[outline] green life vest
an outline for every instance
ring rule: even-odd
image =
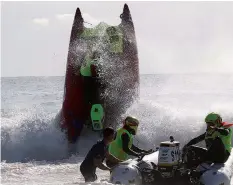
[[[84,64],[81,66],[80,71],[80,72],[82,76],[86,76],[91,77],[92,75],[91,70],[91,66],[95,61],[89,58],[90,57],[85,57]]]
[[[130,139],[128,147],[131,148],[133,143],[133,137],[126,129],[122,128],[118,129],[117,132],[116,138],[109,146],[109,153],[116,157],[117,158],[124,161],[125,160],[127,160],[128,156],[128,154],[123,151],[122,139],[121,138],[122,134],[126,133],[129,137]]]
[[[231,147],[232,149],[231,143],[232,135],[232,131],[229,127],[228,131],[229,129],[229,134],[226,136],[222,135],[218,132],[216,131],[212,133],[210,133],[206,132],[205,140],[206,142],[207,148],[208,148],[212,145],[208,144],[217,137],[219,137],[222,141],[224,145],[226,150],[230,153],[231,153]]]
[[[102,40],[104,44],[105,40],[109,46],[108,48],[111,53],[123,53],[123,34],[121,30],[118,26],[110,26],[107,24],[103,22],[102,22],[93,28],[85,28],[83,32],[80,36],[81,39],[87,40],[91,40],[91,42],[98,42]]]
[[[122,53],[123,51],[123,36],[122,32],[120,28],[116,26],[110,26],[112,27],[108,27],[106,31],[107,35],[108,35],[108,39],[110,44],[110,48],[109,48],[111,53]]]
[[[100,22],[98,25],[93,28],[85,28],[83,32],[80,36],[80,38],[82,38],[86,40],[90,40],[96,38],[103,37],[107,28],[110,26],[103,22]]]

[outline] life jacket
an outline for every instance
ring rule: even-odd
[[[128,146],[130,148],[132,147],[133,141],[133,137],[125,128],[121,128],[117,130],[117,133],[116,138],[111,144],[110,142],[109,149],[109,153],[119,159],[125,161],[123,160],[127,160],[128,156],[128,155],[125,151],[124,153],[123,146],[123,142],[121,138],[122,134],[126,134],[125,133],[129,136],[130,140]]]
[[[103,42],[107,41],[108,45],[109,52],[117,54],[118,53],[123,53],[123,47],[124,39],[122,29],[118,26],[111,26],[103,22],[102,22],[93,28],[85,28],[83,32],[80,36],[81,39],[87,40],[93,42],[98,42],[103,39]]]
[[[109,49],[111,53],[123,53],[123,35],[121,29],[117,26],[111,26],[107,28],[106,31],[110,45],[110,48]]]
[[[209,149],[213,141],[216,137],[219,137],[223,143],[225,147],[226,150],[230,153],[231,153],[232,145],[231,146],[232,135],[232,131],[230,127],[233,126],[233,124],[228,123],[224,122],[223,122],[221,126],[221,127],[229,130],[229,134],[226,136],[220,134],[219,132],[215,131],[211,132],[210,130],[210,132],[206,132],[205,139],[206,144],[207,148],[208,149]]]

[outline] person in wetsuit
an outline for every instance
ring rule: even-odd
[[[152,150],[148,150],[148,151],[141,149],[137,147],[133,144],[133,135],[136,135],[139,122],[136,118],[129,116],[124,120],[124,124],[123,127],[117,130],[117,134],[115,139],[109,146],[109,153],[115,157],[123,161],[127,160],[129,155],[139,157],[148,153],[152,152]],[[116,165],[117,164],[116,161],[111,161],[111,159],[107,160],[106,159],[106,164],[110,167],[112,167]]]
[[[98,77],[98,72],[97,68],[100,56],[100,55],[97,51],[93,51],[93,53],[86,56],[82,65],[80,69],[80,73],[83,79],[84,84],[84,88],[85,98],[87,104],[95,104],[98,98],[98,88],[99,84]]]
[[[230,124],[223,122],[221,117],[219,114],[212,112],[206,116],[205,121],[207,125],[207,127],[206,132],[199,136],[193,139],[184,146],[183,151],[189,150],[195,153],[195,155],[199,157],[199,159],[198,163],[200,164],[205,162],[206,163],[225,163],[229,157],[231,152],[232,131],[230,127],[231,126],[233,125],[233,124]],[[199,147],[197,146],[192,146],[202,141],[205,140],[206,148]],[[187,164],[191,166],[194,164]]]
[[[115,134],[114,130],[112,128],[108,127],[103,130],[103,139],[102,141],[98,141],[95,145],[94,144],[86,156],[84,160],[81,164],[80,167],[80,171],[82,174],[85,180],[85,182],[93,182],[98,179],[97,178],[96,172],[96,168],[103,170],[111,171],[111,168],[110,168],[103,164],[104,159],[106,158],[117,163],[122,161],[109,154],[108,151],[108,145],[113,141]]]

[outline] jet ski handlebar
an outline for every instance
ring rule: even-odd
[[[137,159],[138,163],[140,161],[142,161],[143,157],[147,154],[144,154],[140,155]]]
[[[142,160],[144,156],[151,154],[155,152],[153,149],[148,150],[150,151],[144,153],[140,155],[137,159],[138,162]]]

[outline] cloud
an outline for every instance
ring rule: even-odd
[[[74,17],[74,15],[72,14],[57,14],[56,17],[58,20],[63,21],[72,21]]]
[[[36,24],[43,26],[48,26],[49,24],[49,19],[45,18],[35,18],[34,20],[33,18],[33,23]]]

